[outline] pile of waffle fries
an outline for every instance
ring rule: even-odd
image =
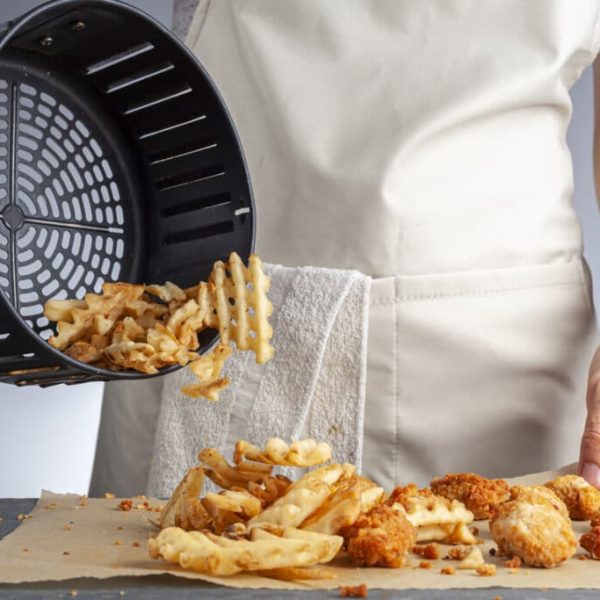
[[[157,374],[161,368],[176,365],[188,365],[197,378],[199,383],[183,387],[182,391],[189,396],[218,400],[219,392],[228,385],[228,379],[222,376],[223,365],[233,351],[232,342],[238,350],[254,350],[257,363],[263,364],[272,358],[274,351],[270,343],[273,333],[268,320],[273,308],[267,297],[270,283],[257,256],[250,256],[247,267],[236,253],[232,253],[227,263],[217,260],[207,281],[185,290],[168,281],[165,285],[140,285],[121,282],[104,284],[102,294],[87,293],[83,300],[49,300],[45,306],[45,317],[57,323],[57,334],[48,340],[51,345],[77,360],[110,370],[133,369],[149,375]],[[196,351],[199,347],[198,333],[210,328],[218,330],[220,341],[213,351],[201,356]]]

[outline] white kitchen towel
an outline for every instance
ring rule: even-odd
[[[276,351],[275,357],[265,365],[256,365],[252,352],[235,352],[224,370],[231,382],[218,403],[184,397],[180,387],[193,381],[193,375],[184,368],[167,377],[164,385],[147,492],[153,496],[166,497],[170,494],[186,470],[197,463],[197,452],[204,447],[217,447],[229,458],[236,440],[241,438],[261,444],[274,435],[286,439],[309,437],[329,442],[334,449],[336,460],[347,461],[361,467],[366,375],[366,358],[370,278],[356,271],[307,267],[290,268],[266,264],[265,269],[271,280],[270,298],[275,308],[271,321],[274,328],[273,345]]]

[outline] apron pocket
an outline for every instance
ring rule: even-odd
[[[476,471],[489,476],[508,476],[551,468],[575,460],[585,411],[585,389],[587,366],[595,345],[595,327],[590,291],[584,263],[577,262],[434,275],[394,277],[394,295],[378,294],[378,284],[375,280],[371,311],[380,318],[370,321],[370,349],[380,340],[388,345],[387,351],[378,346],[378,354],[387,356],[387,380],[380,372],[372,379],[370,369],[367,378],[367,408],[395,421],[395,443],[390,457],[390,444],[380,456],[394,464],[385,474],[400,484],[412,480],[425,485],[431,477],[453,471]],[[384,383],[383,395],[395,405],[383,409],[371,400],[378,391],[368,378]],[[387,309],[387,323],[380,312]]]

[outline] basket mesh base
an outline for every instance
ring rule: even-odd
[[[82,297],[86,291],[100,291],[104,281],[128,277],[126,254],[126,209],[123,202],[125,192],[121,183],[125,176],[111,152],[109,144],[84,108],[74,103],[72,98],[62,98],[59,90],[51,90],[48,81],[38,81],[30,72],[24,80],[0,78],[0,288],[26,322],[45,339],[54,333],[43,313],[43,304],[49,298]]]

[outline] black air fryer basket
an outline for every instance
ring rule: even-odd
[[[42,312],[47,299],[82,297],[88,291],[99,292],[104,281],[155,282],[171,281],[186,287],[206,278],[214,261],[236,250],[245,260],[253,248],[254,208],[247,171],[236,133],[219,93],[197,60],[169,31],[142,12],[116,0],[54,0],[4,27],[0,41],[0,382],[43,385],[144,377],[143,373],[106,371],[74,360],[51,347],[46,341],[54,331]],[[214,342],[215,332],[203,332],[201,353]]]

